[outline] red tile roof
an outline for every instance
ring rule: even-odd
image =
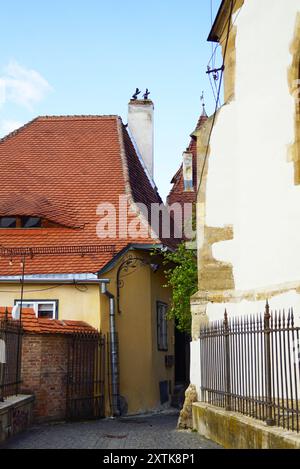
[[[0,140],[1,183],[0,188],[0,215],[25,215],[38,216],[60,225],[47,228],[21,229],[0,229],[0,245],[6,247],[36,247],[59,246],[116,245],[116,253],[130,243],[154,243],[150,236],[134,239],[98,239],[96,229],[100,216],[96,213],[98,204],[108,202],[118,208],[120,195],[126,195],[134,202],[142,202],[149,206],[150,202],[161,202],[160,197],[147,178],[124,125],[118,116],[59,116],[55,117],[38,117],[20,129]],[[103,253],[73,254],[44,256],[38,255],[26,260],[26,274],[96,272],[112,258],[112,252]],[[18,259],[14,259],[11,266],[8,258],[0,258],[0,275],[20,275],[20,264]]]
[[[191,152],[193,156],[193,180],[194,192],[184,192],[183,167],[181,163],[181,165],[176,173],[173,177],[171,181],[173,185],[172,189],[171,189],[167,200],[170,205],[177,202],[181,204],[188,203],[192,203],[196,202],[197,194],[197,143],[196,138],[192,136],[188,148],[187,146],[187,151]],[[204,106],[203,111],[198,120],[195,131],[200,129],[205,122],[207,121],[208,117],[206,113]]]
[[[172,179],[171,184],[172,182],[173,186],[168,196],[168,204],[178,203],[182,204],[187,203],[192,203],[196,202],[197,194],[196,195],[197,187],[197,146],[196,139],[192,138],[188,147],[187,146],[187,151],[191,152],[193,156],[193,183],[194,191],[184,191],[183,166],[181,165],[177,172]]]
[[[56,320],[40,318],[37,318],[35,313],[33,309],[29,308],[24,308],[22,311],[22,324],[24,332],[30,333],[49,334],[72,334],[80,332],[83,333],[97,333],[98,331],[87,323],[81,321],[61,320]],[[11,314],[12,308],[0,307],[0,320],[5,318],[5,311],[8,310],[8,319],[12,320]]]

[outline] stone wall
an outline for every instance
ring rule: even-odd
[[[300,449],[300,434],[277,427],[268,427],[265,423],[246,416],[207,404],[203,403],[193,403],[193,429],[197,430],[199,434],[218,443],[227,449]]]
[[[67,345],[68,337],[63,335],[37,334],[27,334],[23,337],[22,374],[22,392],[35,395],[34,414],[35,421],[64,419],[66,412],[66,394],[67,372],[67,364],[68,354]]]
[[[8,438],[17,434],[25,430],[29,427],[32,422],[32,410],[34,398],[33,396],[19,395],[7,398],[4,402],[0,402],[0,443],[4,442]]]

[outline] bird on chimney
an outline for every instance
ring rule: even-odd
[[[138,95],[142,92],[138,89],[140,88],[136,88],[136,90],[132,97],[133,100],[137,100]]]
[[[150,94],[149,90],[148,89],[147,87],[146,90],[146,91],[144,95],[143,96],[144,100],[148,100],[148,98]]]

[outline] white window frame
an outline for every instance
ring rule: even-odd
[[[38,311],[39,305],[47,304],[51,304],[53,309],[52,319],[56,319],[57,318],[57,314],[58,304],[57,300],[23,300],[22,304],[24,308],[28,307],[33,309],[35,313],[37,318],[39,317],[38,315]],[[15,305],[21,305],[21,301],[19,300],[15,300]]]

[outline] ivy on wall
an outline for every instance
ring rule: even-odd
[[[176,326],[180,331],[190,333],[191,331],[191,317],[190,298],[198,289],[197,259],[195,251],[187,248],[185,243],[183,241],[174,252],[163,252],[163,264],[165,268],[164,272],[167,280],[165,287],[171,287],[172,293],[172,300],[171,307],[168,313],[168,319],[174,319]]]

